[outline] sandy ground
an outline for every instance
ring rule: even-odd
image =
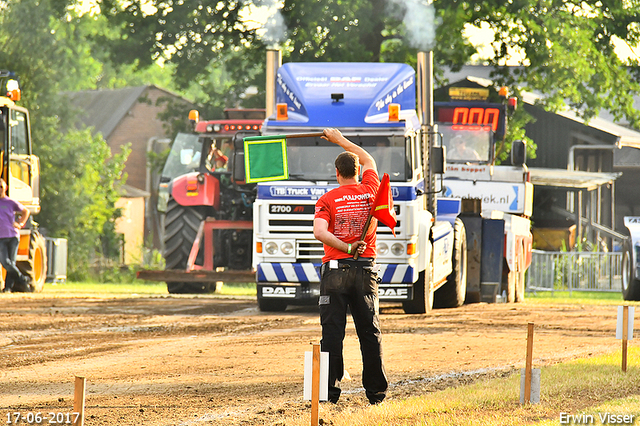
[[[85,425],[284,425],[288,419],[309,411],[309,404],[303,401],[303,356],[320,337],[320,326],[316,308],[291,308],[282,314],[259,313],[254,299],[209,296],[191,297],[146,297],[124,298],[46,296],[42,294],[0,294],[0,422],[5,425],[14,413],[44,413],[43,425],[73,410],[74,376],[86,377]],[[479,377],[510,374],[525,365],[527,324],[535,323],[534,366],[620,349],[615,336],[616,306],[539,305],[525,302],[517,304],[475,304],[456,309],[438,310],[426,315],[405,315],[398,305],[381,305],[385,365],[391,384],[388,399],[397,399],[475,380]],[[351,379],[344,382],[341,404],[367,406],[361,383],[359,347],[352,323],[348,325],[344,360]]]

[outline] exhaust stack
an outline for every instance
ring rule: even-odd
[[[276,79],[277,71],[282,64],[282,58],[280,49],[276,48],[268,48],[266,54],[266,82],[265,89],[266,111],[266,117],[268,118],[275,114],[276,108]]]
[[[418,112],[421,125],[421,132],[423,149],[425,188],[426,193],[425,204],[425,208],[435,216],[437,212],[436,189],[436,178],[430,165],[431,155],[432,149],[435,145],[435,140],[436,132],[433,114],[433,51],[419,51],[417,54],[417,68]]]

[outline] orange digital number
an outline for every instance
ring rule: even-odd
[[[497,131],[500,113],[499,109],[495,108],[483,108],[475,107],[477,108],[456,107],[454,111],[452,120],[453,124],[474,125],[491,125],[493,132]]]

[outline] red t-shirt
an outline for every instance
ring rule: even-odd
[[[362,182],[358,184],[348,185],[343,185],[326,193],[317,201],[315,209],[315,218],[320,218],[328,221],[328,230],[343,242],[352,244],[360,239],[373,202],[380,184],[378,174],[369,168],[363,173]],[[367,244],[365,251],[359,257],[376,257],[376,240],[377,220],[373,217],[364,240]],[[323,264],[333,259],[353,258],[354,252],[350,254],[324,244],[325,255],[322,260]]]

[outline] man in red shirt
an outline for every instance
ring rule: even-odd
[[[370,404],[379,404],[385,397],[388,384],[382,358],[381,334],[379,320],[377,268],[375,264],[377,219],[372,220],[363,240],[361,240],[368,215],[380,184],[375,161],[365,150],[347,139],[336,129],[325,129],[323,138],[345,149],[335,160],[336,176],[339,186],[323,195],[316,204],[314,223],[314,236],[323,243],[325,254],[321,268],[321,280],[319,306],[322,329],[321,350],[329,353],[329,401],[337,403],[341,392],[338,383],[344,374],[343,351],[343,342],[345,334],[347,308],[350,308],[361,348],[363,364],[363,385]],[[360,169],[362,169],[362,183],[359,182]],[[356,252],[359,256],[357,260],[353,258]]]

